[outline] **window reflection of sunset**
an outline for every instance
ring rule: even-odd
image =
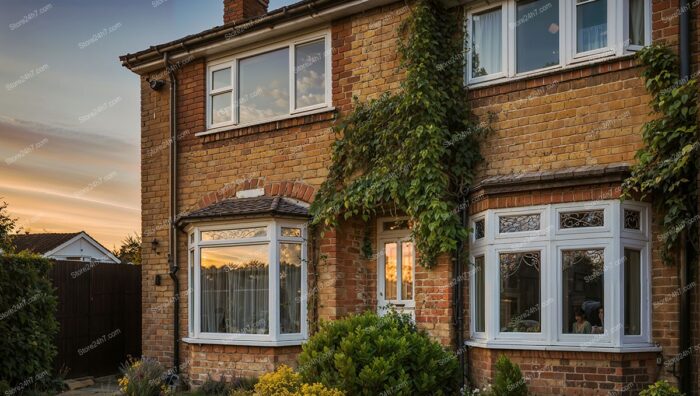
[[[397,244],[392,242],[384,244],[385,252],[385,269],[384,273],[385,281],[385,299],[396,299],[397,287],[396,288],[397,276]]]
[[[301,266],[301,245],[296,243],[281,243],[279,252],[280,256],[280,263],[288,265]]]
[[[201,248],[201,268],[221,268],[225,267],[236,268],[244,268],[253,265],[268,265],[268,244],[262,244],[258,245],[237,246],[215,247]]]
[[[402,258],[401,262],[402,276],[402,299],[411,299],[413,290],[412,283],[413,285],[413,271],[414,261],[413,242],[402,242]]]

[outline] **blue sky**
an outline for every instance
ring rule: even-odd
[[[110,248],[128,234],[140,231],[140,149],[140,109],[138,77],[121,66],[118,60],[119,55],[140,50],[222,24],[223,0],[0,0],[0,194],[24,228],[33,232],[86,231]],[[294,1],[271,0],[270,10]]]

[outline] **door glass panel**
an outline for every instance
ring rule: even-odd
[[[384,280],[385,300],[395,300],[397,297],[397,245],[394,241],[390,243],[385,243],[384,246],[385,257]]]
[[[414,248],[412,242],[403,242],[401,249],[402,253],[401,268],[401,295],[400,299],[405,300],[409,300],[413,299],[413,284],[414,262]]]

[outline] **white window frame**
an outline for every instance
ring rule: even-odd
[[[476,332],[476,295],[471,291],[469,301],[474,310],[470,318],[471,339],[466,344],[475,346],[520,349],[540,349],[544,347],[555,350],[625,352],[630,351],[657,351],[657,347],[651,343],[651,246],[650,209],[647,203],[604,200],[597,201],[487,210],[473,216],[472,223],[480,219],[486,219],[485,237],[477,241],[471,240],[469,257],[472,264],[476,257],[484,256],[485,284],[494,286],[487,287],[485,293],[485,332]],[[605,330],[603,334],[568,334],[563,331],[563,294],[562,250],[589,249],[604,249],[605,263],[603,286],[604,290]],[[500,332],[500,283],[499,252],[537,251],[541,252],[541,268],[540,307],[541,333]],[[624,251],[625,247],[640,251],[641,279],[641,334],[637,336],[624,336],[624,286]],[[499,233],[497,226],[499,216],[505,215],[537,213],[541,213],[541,232]],[[573,229],[559,229],[559,214],[563,212],[593,210],[604,209],[604,226]],[[624,230],[622,219],[624,208],[640,211],[640,230]],[[475,291],[475,271],[470,277],[470,290]]]
[[[211,344],[265,346],[301,345],[308,337],[308,309],[307,226],[305,221],[283,219],[261,221],[204,223],[188,227],[188,251],[194,251],[194,265],[188,262],[188,276],[194,278],[194,289],[188,293],[188,304],[194,308],[194,318],[189,317],[189,335],[182,341],[198,344]],[[209,333],[201,331],[201,249],[207,247],[238,246],[247,246],[267,243],[269,266],[269,301],[268,334]],[[280,330],[280,298],[279,294],[280,280],[279,252],[280,244],[289,242],[301,244],[301,300],[300,304],[301,316],[301,333],[282,334]],[[265,237],[246,238],[231,240],[213,240],[205,241],[200,238],[203,231],[211,231],[244,228],[265,227],[267,232]],[[281,227],[301,228],[301,237],[281,237]],[[188,308],[188,317],[192,311]]]
[[[206,78],[207,90],[206,119],[207,131],[237,127],[242,127],[281,120],[327,110],[332,108],[332,58],[331,35],[328,29],[297,36],[291,39],[272,43],[221,58],[209,60],[207,64],[207,74]],[[289,64],[289,113],[246,123],[239,123],[238,94],[239,80],[240,76],[239,69],[239,60],[252,57],[284,48],[288,48]],[[295,63],[296,47],[305,44],[324,39],[325,95],[325,102],[301,108],[296,108],[296,82]],[[218,92],[225,92],[231,90],[232,120],[214,124],[212,120],[212,95]],[[212,76],[214,71],[231,67],[231,87],[212,92]]]
[[[517,0],[503,0],[494,2],[481,2],[472,7],[465,9],[465,30],[467,37],[464,44],[467,57],[465,64],[464,78],[467,85],[476,87],[506,80],[524,78],[549,72],[555,70],[562,70],[582,64],[595,62],[605,59],[627,55],[643,47],[629,45],[629,0],[608,0],[607,8],[608,14],[608,45],[603,48],[577,54],[576,47],[576,0],[559,0],[559,64],[525,72],[517,73],[516,52],[516,29],[517,25],[516,4]],[[472,20],[473,15],[498,7],[502,8],[502,41],[502,72],[490,75],[472,78],[471,73],[472,52],[471,54]],[[645,0],[645,45],[651,44],[652,15],[651,0]]]
[[[414,317],[415,313],[415,283],[416,257],[415,242],[413,251],[412,298],[410,299],[401,298],[389,300],[385,298],[386,294],[385,285],[385,273],[386,255],[384,249],[384,243],[397,243],[397,292],[397,297],[403,297],[401,294],[401,279],[398,275],[402,273],[402,256],[401,251],[403,242],[413,242],[410,229],[402,230],[387,231],[383,230],[383,223],[389,221],[395,221],[408,220],[408,217],[384,217],[377,220],[378,235],[377,240],[377,308],[379,313],[383,314],[387,312],[392,308],[400,312],[409,314]]]

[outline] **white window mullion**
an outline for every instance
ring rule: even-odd
[[[277,228],[274,222],[272,225],[268,227],[268,232],[271,236],[270,244],[272,247],[269,253],[270,258],[269,275],[269,320],[270,326],[269,330],[270,338],[274,340],[278,340],[280,336],[280,297],[279,293],[280,283],[280,275],[279,254],[280,246],[277,235]]]

